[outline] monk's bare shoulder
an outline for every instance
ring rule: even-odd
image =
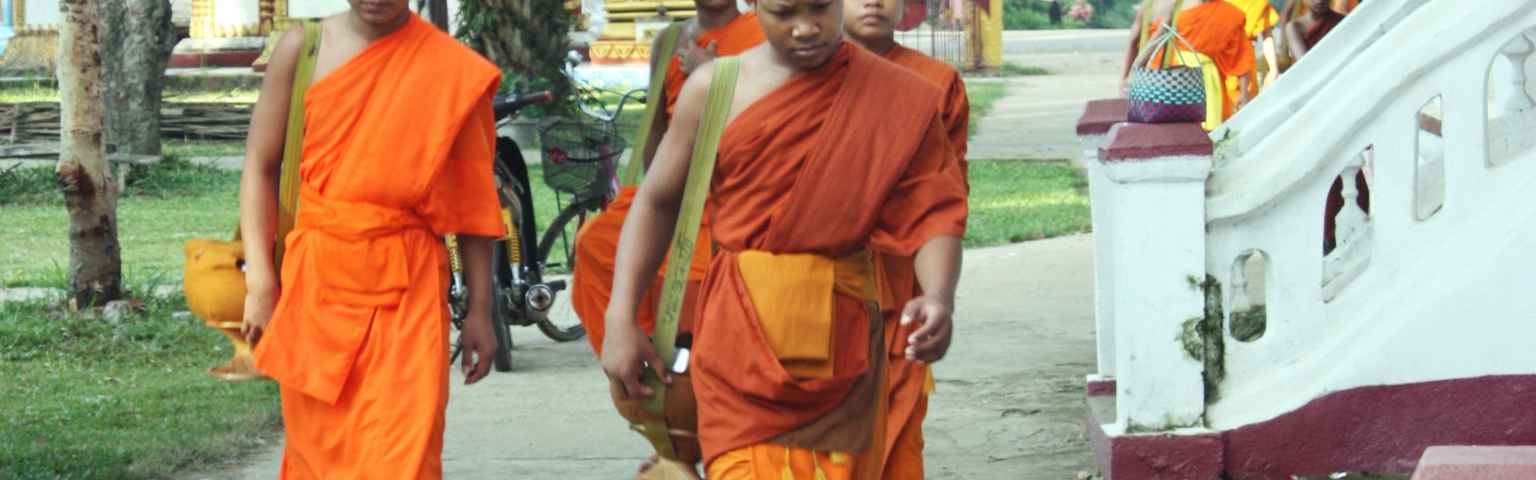
[[[279,39],[268,61],[268,72],[291,72],[295,70],[303,47],[305,35],[304,26],[301,22],[283,34]]]

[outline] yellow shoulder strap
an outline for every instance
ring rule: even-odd
[[[682,28],[682,23],[674,22],[662,31],[658,48],[651,56],[651,74],[647,90],[646,112],[631,144],[637,147],[634,151],[622,177],[622,185],[629,186],[637,184],[644,169],[645,160],[651,158],[659,142],[653,141],[650,137],[652,131],[663,127],[665,103],[665,79],[671,57],[675,54],[677,44]]]
[[[321,27],[319,21],[307,21],[304,25],[305,40],[294,76],[285,135],[283,158],[280,171],[279,202],[275,240],[274,264],[281,265],[287,234],[292,230],[298,205],[299,169],[302,159],[305,122],[305,97],[312,81],[321,38]]]

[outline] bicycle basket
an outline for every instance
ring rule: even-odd
[[[540,135],[543,158],[543,176],[546,184],[558,192],[580,195],[605,191],[613,181],[615,163],[626,147],[626,142],[611,128],[601,125],[561,119],[541,130]]]

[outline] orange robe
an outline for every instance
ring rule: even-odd
[[[286,436],[281,478],[441,478],[441,455],[448,386],[448,322],[445,295],[447,283],[446,252],[439,236],[449,233],[493,237],[505,235],[492,175],[495,131],[490,99],[499,83],[499,69],[414,15],[406,25],[377,41],[311,86],[305,105],[307,118],[300,172],[301,194],[295,228],[286,239],[286,254],[281,274],[282,291],[267,332],[255,350],[256,366],[280,384]]]
[[[573,309],[584,326],[594,351],[600,355],[604,332],[604,317],[611,294],[618,241],[623,224],[638,188],[625,186],[603,212],[588,220],[579,231],[575,243],[575,264],[570,292]],[[700,34],[696,43],[702,48],[714,41],[717,55],[724,56],[736,55],[763,42],[763,33],[754,13],[744,13],[722,28]],[[637,322],[648,335],[654,330],[655,315],[665,269],[664,264],[638,307]],[[668,116],[674,109],[676,99],[688,75],[682,72],[677,55],[673,56],[668,63],[664,89]],[[693,296],[711,258],[710,248],[697,248],[691,266],[687,291]],[[707,246],[711,241],[706,223],[701,226],[696,245]],[[682,315],[680,329],[691,330],[691,315]],[[685,310],[692,311],[690,303],[685,302]]]
[[[710,479],[813,478],[813,470],[820,470],[829,480],[878,477],[880,456],[863,455],[883,447],[882,357],[885,341],[881,314],[872,315],[864,299],[842,289],[841,273],[829,300],[817,293],[783,297],[784,304],[753,302],[789,290],[766,289],[760,267],[747,268],[763,258],[841,258],[859,250],[907,258],[936,236],[963,236],[967,211],[965,183],[939,110],[944,100],[943,92],[916,75],[847,42],[826,65],[800,74],[739,113],[723,134],[709,200],[712,233],[719,247],[704,281],[691,367],[699,411],[699,434]],[[795,303],[824,302],[828,324],[805,323],[815,317],[782,314]],[[768,270],[767,278],[813,278],[814,270]],[[818,356],[781,354],[817,342],[830,346]],[[883,290],[875,296],[886,311],[899,308]],[[826,368],[819,375],[791,375],[807,366]],[[791,281],[773,288],[793,288],[799,283]]]
[[[1224,0],[1243,11],[1245,16],[1245,32],[1251,41],[1256,41],[1265,33],[1270,31],[1278,24],[1280,17],[1278,13],[1268,0]],[[1256,95],[1259,91],[1259,84],[1258,57],[1262,53],[1256,51],[1254,68],[1250,71],[1249,94]],[[1241,92],[1239,83],[1234,77],[1225,79],[1229,95],[1236,99]]]
[[[1222,86],[1234,78],[1250,73],[1254,70],[1256,60],[1252,43],[1246,32],[1246,15],[1244,11],[1225,1],[1211,1],[1197,7],[1179,12],[1176,17],[1176,27],[1180,35],[1192,45],[1193,50],[1210,58],[1222,77]],[[1222,101],[1222,119],[1230,118],[1235,112],[1238,99],[1238,90],[1223,88],[1221,97],[1207,99]],[[1154,67],[1161,65],[1162,52],[1156,52],[1151,61]],[[1178,45],[1177,51],[1187,51],[1183,43],[1176,40],[1172,44]],[[1185,62],[1175,53],[1172,57],[1179,63]]]
[[[893,304],[885,309],[888,346],[887,412],[884,468],[882,478],[886,480],[909,479],[920,480],[924,478],[922,424],[927,411],[928,395],[932,391],[931,370],[928,366],[916,364],[905,359],[906,339],[917,327],[899,328],[900,308],[920,294],[911,257],[884,255],[877,255],[878,271],[884,274],[881,286]],[[958,71],[946,63],[934,59],[914,50],[898,45],[884,55],[887,59],[913,72],[946,93],[942,114],[950,142],[963,168],[968,136],[969,105],[964,83]]]

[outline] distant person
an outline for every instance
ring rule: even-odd
[[[1063,12],[1060,0],[1051,0],[1049,3],[1049,8],[1048,12],[1051,25],[1056,26],[1060,26],[1062,23]]]

